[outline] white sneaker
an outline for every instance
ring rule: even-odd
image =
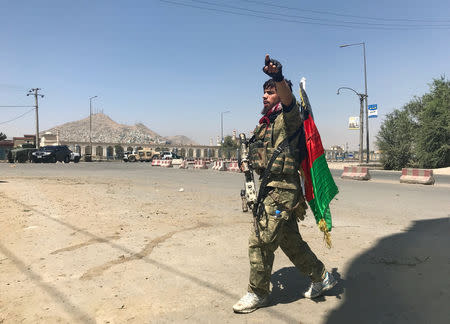
[[[257,309],[268,305],[269,300],[269,296],[261,297],[253,293],[249,292],[247,292],[247,294],[242,297],[233,307],[233,311],[236,313],[249,313],[254,311]]]
[[[309,298],[315,298],[321,296],[324,292],[329,290],[333,288],[337,283],[337,281],[332,275],[332,274],[327,271],[323,280],[315,283],[313,282],[307,291],[303,293],[304,297]]]

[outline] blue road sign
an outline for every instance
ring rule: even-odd
[[[378,112],[377,108],[377,104],[371,104],[373,105],[368,105],[368,117],[371,118],[377,118]]]

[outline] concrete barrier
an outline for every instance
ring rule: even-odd
[[[161,163],[161,167],[170,168],[174,167],[173,166],[172,161],[171,159],[166,159],[168,160],[162,160]]]
[[[179,168],[182,169],[188,169],[188,162],[185,160],[183,160],[180,165]]]
[[[421,184],[428,185],[432,185],[436,182],[433,176],[433,170],[429,169],[402,168],[402,174],[400,178],[400,183]]]
[[[233,161],[233,162],[228,163],[227,167],[228,171],[235,172],[241,172],[241,171],[238,165],[238,162]]]
[[[369,180],[371,178],[368,167],[344,167],[344,170],[341,176],[342,179],[365,180]]]
[[[222,171],[227,171],[227,167],[225,162],[223,161],[216,161],[218,162],[217,169],[215,170]]]
[[[155,166],[161,166],[161,161],[163,160],[157,159],[153,159],[152,162],[152,164],[150,165]]]
[[[206,161],[201,159],[200,160],[196,160],[196,161],[194,165],[194,169],[208,169],[207,164],[206,166]]]
[[[227,169],[225,161],[221,160],[218,160],[213,162],[212,170],[223,171],[227,171]]]

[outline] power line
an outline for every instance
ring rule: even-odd
[[[34,107],[36,106],[31,106],[29,105],[25,106],[13,105],[9,105],[11,106],[5,105],[7,106],[0,106],[0,108],[6,108],[21,107],[19,108],[28,107]]]
[[[363,29],[386,30],[400,30],[423,29],[450,29],[450,25],[428,25],[417,26],[411,25],[400,25],[376,24],[376,26],[368,26],[370,23],[346,22],[330,23],[312,22],[290,19],[286,19],[287,14],[274,13],[243,8],[235,7],[233,9],[250,12],[246,13],[238,12],[224,9],[207,7],[199,5],[189,4],[166,0],[159,0],[162,2],[169,3],[174,5],[188,7],[205,10],[230,14],[235,15],[260,18],[280,22],[289,22],[299,24],[304,24],[325,26],[334,27],[341,27],[353,29]],[[297,18],[306,19],[311,19],[323,21],[327,20],[322,19],[289,15]],[[283,19],[268,16],[266,15],[279,15],[283,16]],[[214,4],[210,4],[220,7],[234,7],[232,6]],[[255,12],[258,14],[252,14],[251,12]],[[258,13],[264,13],[262,15]]]
[[[173,1],[165,0],[161,0],[159,1],[164,2],[180,6],[182,6],[194,8],[211,11],[217,12],[221,12],[230,14],[243,16],[248,17],[254,17],[266,19],[280,22],[279,18],[270,17],[261,15],[249,14],[241,13],[228,10],[214,8],[210,8],[206,7],[183,3]],[[311,24],[327,26],[336,27],[341,27],[352,28],[351,26],[341,25],[330,24],[326,24],[310,22],[303,22],[296,20],[283,19],[284,22],[289,22],[303,24]]]
[[[20,118],[33,111],[36,108],[34,108],[30,110],[10,120],[2,122],[0,122],[0,126],[2,124],[5,124],[16,120]]]
[[[347,17],[351,18],[364,19],[388,21],[393,21],[416,22],[429,22],[427,23],[434,22],[436,23],[441,22],[450,22],[450,18],[446,19],[433,18],[425,19],[419,19],[397,18],[391,18],[375,17],[361,16],[345,14],[336,13],[328,11],[322,10],[317,10],[307,9],[295,7],[284,6],[269,2],[250,0],[239,0],[242,1],[267,6],[299,11],[306,12],[310,12],[320,14],[324,14],[336,16]]]
[[[241,7],[224,4],[220,4],[208,1],[202,0],[191,0],[192,2],[201,3],[209,5],[228,8],[256,13],[266,14],[279,16],[318,21],[322,21],[340,24],[358,25],[371,26],[399,27],[446,27],[450,28],[450,25],[446,24],[447,25],[414,25],[394,24],[359,22],[346,21],[332,20],[320,18],[315,18],[282,13],[250,9]]]

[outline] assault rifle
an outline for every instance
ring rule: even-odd
[[[254,226],[257,237],[259,238],[259,227],[258,223],[264,210],[264,206],[262,202],[267,194],[269,180],[270,178],[272,166],[276,158],[289,146],[289,142],[303,130],[301,126],[294,134],[282,141],[274,151],[269,162],[262,175],[258,195],[256,192],[256,188],[254,180],[253,171],[248,157],[249,153],[248,144],[253,140],[247,141],[244,133],[239,134],[241,146],[240,148],[239,163],[240,169],[244,172],[245,180],[245,189],[241,191],[242,204],[244,213],[249,208],[253,211]]]
[[[239,134],[240,141],[240,145],[239,164],[240,169],[244,172],[244,180],[245,178],[244,188],[240,193],[242,201],[242,208],[243,212],[247,212],[250,209],[253,213],[255,232],[259,238],[259,233],[258,218],[256,212],[254,211],[257,200],[256,187],[254,179],[253,170],[251,166],[249,159],[249,144],[244,133]]]

